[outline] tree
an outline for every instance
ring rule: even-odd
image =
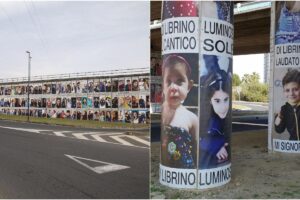
[[[259,83],[259,78],[260,80],[259,74],[255,72],[251,73],[253,74],[245,74],[242,78],[242,83],[250,84],[251,83]]]
[[[232,86],[239,86],[241,84],[241,80],[239,76],[239,75],[234,73],[233,75],[232,82]]]
[[[259,81],[259,74],[255,72],[251,73],[253,74],[246,74],[242,77],[242,81],[241,86],[242,86],[241,99],[245,101],[264,102],[268,101],[268,88],[267,84],[261,83]]]

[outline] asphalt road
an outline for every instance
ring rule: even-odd
[[[238,101],[234,101],[233,104],[238,105],[240,105],[248,107],[250,110],[255,111],[268,111],[268,104],[266,103],[254,102]]]
[[[120,135],[113,135],[120,131],[110,130],[102,130],[98,133],[105,142],[96,141],[91,137],[91,132],[95,135],[97,130],[79,129],[60,126],[54,126],[0,121],[0,198],[27,198],[67,198],[71,199],[82,198],[149,198],[149,146],[142,144],[138,145],[138,141],[131,138],[119,137]],[[118,171],[100,171],[107,168],[102,166],[110,166],[106,169],[112,170],[119,165]],[[119,138],[119,141],[114,141],[110,134]],[[16,127],[20,130],[11,129]],[[73,133],[82,133],[76,135]],[[148,136],[143,135],[140,138]]]

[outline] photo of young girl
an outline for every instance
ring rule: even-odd
[[[139,123],[139,111],[135,110],[133,110],[132,113],[132,118],[131,116],[132,122],[132,123],[137,124]]]
[[[161,145],[161,164],[167,166],[175,168],[194,168],[196,165],[196,151],[197,147],[196,142],[196,134],[198,131],[198,120],[197,116],[182,105],[182,104],[187,97],[189,92],[193,86],[193,80],[191,80],[191,74],[192,70],[190,65],[184,57],[173,54],[164,59],[162,72],[163,78],[163,92],[164,98],[162,106],[162,132],[161,136],[162,140]]]
[[[87,108],[87,97],[82,97],[81,102],[81,107],[83,108]]]
[[[76,106],[78,108],[82,108],[81,100],[82,98],[81,97],[77,97]]]
[[[284,95],[287,101],[286,101],[284,105],[281,106],[280,112],[275,114],[275,122],[274,120],[275,131],[279,134],[283,133],[286,129],[289,134],[289,140],[294,140],[298,141],[300,140],[300,136],[299,132],[300,128],[300,78],[300,73],[297,69],[293,69],[287,71],[282,80],[283,92]]]
[[[298,1],[280,1],[276,2],[276,12],[275,39],[275,44],[299,43],[300,43],[300,27],[299,23],[300,19],[300,2]]]
[[[199,168],[204,169],[216,167],[220,164],[223,163],[229,159],[229,149],[228,151],[229,141],[230,123],[228,122],[229,116],[231,87],[231,80],[227,73],[223,70],[218,71],[220,72],[207,74],[206,81],[204,84],[202,89],[201,94],[205,94],[205,97],[200,100],[204,100],[201,105],[203,109],[201,109],[202,113],[206,113],[209,118],[201,119],[200,142],[200,151]]]
[[[139,89],[139,82],[137,77],[133,77],[132,80],[132,91],[138,91]]]
[[[112,122],[118,122],[118,111],[111,111],[112,117]]]

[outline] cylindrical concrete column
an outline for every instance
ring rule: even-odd
[[[212,2],[177,1],[165,1],[162,5],[162,44],[163,66],[162,80],[163,90],[162,117],[161,148],[160,182],[171,187],[180,188],[209,188],[225,184],[229,181],[231,176],[230,163],[231,108],[231,88],[232,66],[233,34],[233,3],[224,1]]]

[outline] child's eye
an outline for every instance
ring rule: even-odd
[[[221,101],[218,99],[214,99],[215,102],[218,103]]]
[[[178,79],[176,82],[176,84],[181,86],[183,82],[183,80],[182,79]]]
[[[229,99],[229,97],[226,97],[224,100],[224,102],[227,102]]]

